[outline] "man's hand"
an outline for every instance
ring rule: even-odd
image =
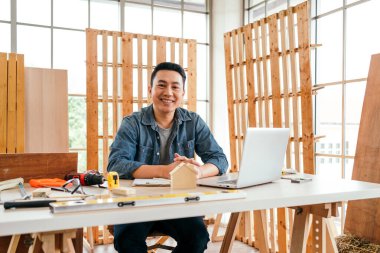
[[[198,167],[199,167],[202,165],[198,162],[193,158],[187,158],[186,156],[182,156],[177,153],[175,153],[174,156],[174,162],[183,162],[192,164]]]

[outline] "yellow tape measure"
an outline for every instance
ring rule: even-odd
[[[108,185],[108,189],[120,188],[119,187],[119,176],[117,172],[112,171],[108,173],[107,177]]]

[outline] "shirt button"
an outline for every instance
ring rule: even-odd
[[[156,156],[159,156],[159,152],[155,153],[158,155]]]
[[[160,139],[159,135],[158,137],[157,135],[157,139]]]

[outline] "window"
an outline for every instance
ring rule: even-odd
[[[69,113],[69,145],[70,151],[79,153],[79,169],[86,170],[86,105],[85,101],[86,87],[86,38],[85,29],[89,27],[98,29],[167,36],[172,36],[189,39],[196,39],[198,44],[197,51],[197,78],[198,112],[205,121],[209,122],[209,55],[209,23],[208,0],[79,0],[17,0],[15,6],[11,5],[11,0],[0,0],[0,52],[7,52],[14,51],[25,55],[25,66],[31,67],[68,69]],[[11,7],[15,7],[17,19],[11,20]],[[99,153],[102,154],[102,145],[99,145]],[[11,38],[15,38],[14,45],[11,44]]]

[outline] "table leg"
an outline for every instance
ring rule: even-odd
[[[306,245],[308,233],[310,214],[310,212],[300,207],[298,207],[295,211],[295,213],[293,229],[291,240],[290,248],[290,252],[295,253],[305,253],[306,251]]]
[[[240,221],[242,214],[243,213],[239,212],[237,213],[231,213],[231,215],[228,224],[227,229],[224,236],[220,251],[220,253],[227,253],[231,252],[233,242],[235,238],[236,232],[236,230]]]

